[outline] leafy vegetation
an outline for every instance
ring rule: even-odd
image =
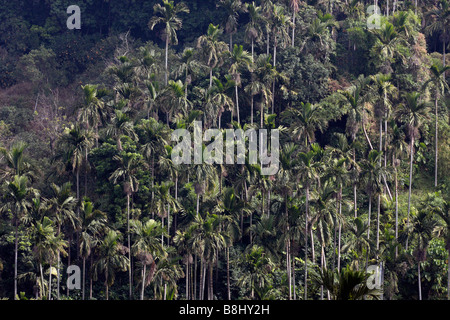
[[[78,0],[82,13],[82,29],[69,31],[65,26],[69,1],[0,0],[0,253],[0,297],[12,299],[312,299],[450,299],[450,151],[449,66],[445,65],[450,33],[450,9],[448,0],[378,1],[382,13],[379,28],[367,28],[369,1],[309,0],[134,1]],[[182,128],[192,130],[196,119],[203,122],[204,128],[280,129],[280,170],[272,176],[261,175],[261,166],[249,163],[247,152],[245,164],[178,164],[172,161],[172,131]],[[383,266],[382,292],[368,287],[367,266]],[[81,267],[81,289],[72,291],[66,284],[68,266]]]

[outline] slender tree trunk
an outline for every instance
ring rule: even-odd
[[[92,274],[90,271],[89,276],[90,282],[90,286],[89,299],[92,300],[93,287],[93,283]],[[93,264],[93,255],[91,255],[90,258],[90,268],[92,268]]]
[[[269,29],[267,29],[267,39],[266,43],[267,47],[266,50],[266,54],[269,55],[270,51],[270,36]]]
[[[434,186],[437,187],[438,177],[438,98],[436,94],[435,101],[435,179]]]
[[[48,300],[51,300],[51,288],[52,284],[51,280],[52,272],[52,266],[50,262],[49,267],[49,273],[48,290]]]
[[[167,87],[168,81],[168,48],[169,40],[169,36],[167,33],[166,37],[165,50],[165,84]]]
[[[356,180],[353,185],[353,189],[354,203],[354,218],[357,218],[357,189]],[[356,151],[354,147],[353,149],[353,161],[355,165],[356,163]],[[353,171],[355,171],[355,175],[356,173],[356,168],[354,168]]]
[[[229,247],[226,248],[227,259],[226,263],[227,263],[227,296],[228,300],[231,300],[231,292],[230,281],[230,277],[229,256]]]
[[[378,251],[379,249],[379,242],[380,224],[380,220],[381,202],[381,196],[382,195],[378,194],[377,207],[377,230],[376,243],[376,247]]]
[[[307,182],[306,187],[306,194],[305,215],[305,258],[304,262],[305,268],[304,289],[304,300],[307,300],[307,288],[308,290],[307,281],[308,267],[307,263],[308,251],[308,229],[309,209],[309,187]]]
[[[448,269],[447,276],[447,300],[450,300],[450,246],[447,251],[448,251],[447,265]]]
[[[200,260],[200,271],[199,286],[200,290],[199,295],[199,300],[203,300],[203,294],[204,290],[203,283],[203,256]]]
[[[418,261],[418,286],[419,300],[422,300],[422,296],[421,281],[421,274],[420,261]]]
[[[189,255],[187,255],[186,260],[186,274],[185,278],[186,282],[186,300],[190,300],[190,287],[189,280],[190,276],[189,265]]]
[[[292,23],[293,21],[292,36],[292,47],[296,46],[295,45],[295,29],[296,17],[296,13],[294,10],[293,15]]]
[[[398,238],[398,173],[397,166],[398,165],[394,164],[395,178],[395,238],[396,242]],[[398,254],[398,247],[396,247],[395,254],[395,258],[397,258]],[[393,161],[394,163],[394,158]]]
[[[369,241],[370,237],[370,230],[371,214],[372,197],[372,192],[370,192],[369,195],[369,201],[368,218],[368,225],[367,238]]]
[[[40,274],[41,280],[40,297],[43,297],[44,295],[44,281],[43,270],[42,263],[39,263]]]
[[[17,291],[17,287],[18,267],[18,221],[19,219],[17,213],[15,216],[15,232],[14,251],[14,300],[17,300],[18,298]],[[42,287],[43,285],[43,280],[42,282]]]
[[[409,182],[408,201],[407,220],[407,225],[409,225],[409,220],[411,205],[411,201],[412,181],[413,168],[414,150],[414,135],[411,139],[410,146],[410,163]],[[405,248],[408,250],[408,247],[409,235],[407,235],[406,244]]]
[[[235,85],[235,89],[236,101],[236,108],[238,124],[240,124],[240,119],[239,102],[238,87],[239,86]]]
[[[131,258],[131,249],[130,230],[129,220],[130,218],[130,195],[131,194],[127,193],[127,237],[128,247],[129,267],[129,298],[131,301],[132,297],[132,268],[131,263],[132,265]]]
[[[210,79],[209,88],[213,87],[212,86],[213,79],[212,79],[213,77],[212,72],[213,74],[213,69],[211,66],[209,71]]]
[[[142,280],[141,295],[141,300],[144,300],[144,295],[146,275],[146,263],[144,263],[143,268]]]
[[[85,269],[86,271],[85,265],[86,259],[84,256],[83,259],[81,260],[83,260],[82,264],[83,268],[82,285],[82,300],[85,300]]]

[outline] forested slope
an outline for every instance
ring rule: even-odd
[[[450,297],[449,253],[450,249],[450,143],[448,45],[450,41],[450,4],[447,0],[397,1],[317,0],[204,1],[80,0],[81,29],[67,29],[68,9],[73,1],[0,0],[0,297],[30,299],[362,299],[446,299]],[[280,131],[280,166],[276,175],[263,175],[260,164],[250,163],[248,151],[245,164],[178,164],[173,161],[171,134],[177,129],[193,130],[195,121],[202,121],[203,129],[264,129]],[[367,267],[381,265],[383,294],[367,285]],[[68,266],[80,266],[81,289],[68,290],[66,282]],[[346,297],[338,294],[345,278],[354,277],[360,286]],[[375,18],[373,4],[382,10]]]

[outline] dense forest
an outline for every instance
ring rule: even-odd
[[[0,0],[0,299],[97,300],[239,300],[340,300],[373,299],[396,300],[450,300],[450,137],[449,68],[445,62],[450,40],[450,0],[304,0],[195,0],[191,1],[149,0]],[[248,151],[244,164],[174,163],[172,133],[179,128],[192,131],[195,121],[202,121],[203,129],[264,129],[280,131],[279,170],[275,175],[263,175],[261,165],[250,163]],[[81,29],[67,28],[68,6],[77,4],[81,12]],[[75,265],[79,268],[79,286],[71,288],[68,280]]]

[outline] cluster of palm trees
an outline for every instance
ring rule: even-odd
[[[346,122],[345,132],[333,134],[330,145],[320,146],[315,135],[328,129],[330,118],[321,102],[284,102],[282,93],[296,94],[276,58],[281,48],[299,47],[317,56],[339,27],[332,15],[341,3],[337,1],[321,2],[327,13],[316,12],[307,25],[299,22],[299,14],[306,5],[296,0],[273,2],[269,0],[247,3],[236,0],[222,0],[218,2],[224,13],[223,29],[229,36],[229,45],[222,40],[222,27],[212,24],[197,40],[194,48],[185,48],[179,55],[168,50],[177,43],[177,32],[182,26],[181,16],[190,12],[186,4],[164,0],[154,7],[155,15],[149,22],[149,29],[161,28],[165,45],[163,61],[159,50],[142,47],[119,57],[106,69],[112,85],[104,86],[87,84],[82,87],[82,101],[75,123],[61,134],[51,170],[55,175],[48,175],[49,187],[45,191],[31,187],[41,174],[25,157],[26,145],[21,143],[2,149],[1,168],[4,181],[0,201],[2,217],[9,221],[14,238],[14,298],[19,296],[20,283],[32,282],[35,298],[59,299],[65,287],[65,297],[75,294],[62,284],[64,266],[79,264],[82,270],[81,300],[86,298],[89,283],[89,298],[108,297],[117,275],[128,292],[115,293],[114,298],[191,299],[231,299],[236,297],[302,299],[318,298],[353,299],[379,295],[365,288],[368,264],[384,264],[386,273],[394,276],[407,256],[413,256],[417,261],[418,298],[422,299],[421,266],[433,235],[444,236],[450,255],[450,224],[448,199],[439,193],[438,160],[439,149],[438,132],[441,103],[448,92],[444,50],[443,65],[436,63],[416,71],[411,67],[405,49],[417,44],[417,16],[410,11],[400,11],[398,2],[390,3],[397,12],[383,23],[381,29],[370,31],[374,39],[371,55],[376,74],[356,78],[349,86],[332,94],[341,105]],[[179,128],[192,129],[194,120],[203,120],[204,128],[277,128],[281,131],[280,170],[275,176],[263,176],[259,165],[244,164],[235,166],[202,164],[178,165],[171,161],[171,132]],[[435,127],[435,190],[420,202],[413,203],[415,153],[424,124],[430,125],[433,119]],[[447,28],[441,15],[447,4],[443,0],[427,15],[432,21],[430,32]],[[249,14],[243,36],[251,51],[232,42],[239,28],[239,15]],[[394,73],[406,67],[423,86],[403,88],[404,82]],[[398,198],[404,191],[398,177],[409,172],[407,206],[403,209]],[[394,298],[397,282],[386,283],[385,297]],[[103,292],[95,285],[99,279],[104,286]],[[345,5],[356,10],[357,1]],[[434,102],[434,119],[431,112],[430,100]],[[30,245],[20,244],[26,236]],[[260,121],[253,121],[259,112]],[[408,166],[402,163],[409,156]],[[373,216],[373,204],[378,212]]]

